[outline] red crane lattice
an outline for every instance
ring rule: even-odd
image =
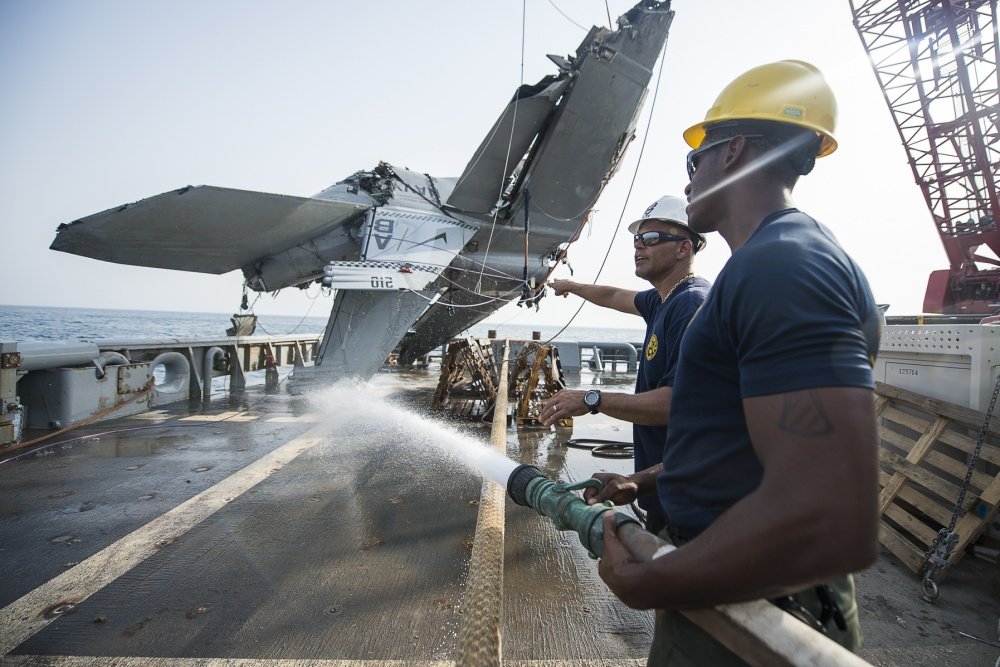
[[[1000,258],[1000,196],[998,192],[998,170],[1000,163],[1000,46],[998,42],[997,0],[851,0],[855,25],[864,44],[907,153],[910,165],[943,243],[951,269],[932,272],[924,302],[924,312],[988,314],[1000,298],[1000,261],[975,254],[985,244]]]

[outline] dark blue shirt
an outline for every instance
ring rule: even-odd
[[[789,209],[768,215],[745,245],[735,252],[720,273],[708,297],[684,335],[673,392],[669,434],[657,487],[661,502],[671,526],[688,539],[702,531],[723,512],[759,485],[763,471],[751,444],[742,405],[743,398],[831,386],[873,387],[872,371],[880,333],[876,306],[864,275],[825,227],[796,209]]]
[[[647,324],[643,348],[639,353],[639,363],[636,387],[637,394],[661,387],[674,385],[681,338],[688,324],[707,296],[710,284],[702,278],[694,277],[682,281],[664,302],[655,288],[637,294],[634,299],[635,306]],[[633,434],[635,470],[640,471],[659,463],[662,459],[667,433],[667,426],[653,426],[633,425]],[[642,510],[663,518],[663,513],[656,495],[641,496],[637,501]]]

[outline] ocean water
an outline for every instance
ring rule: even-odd
[[[225,336],[226,329],[232,326],[230,320],[231,314],[170,312],[159,311],[64,308],[0,305],[0,341],[81,340],[119,339],[210,338]],[[323,333],[326,318],[261,315],[258,319],[257,335],[273,335]]]
[[[114,339],[212,338],[225,336],[232,313],[199,313],[135,310],[89,309],[0,305],[0,341],[17,342],[52,340],[64,341]],[[320,333],[324,331],[328,318],[272,315],[259,315],[255,335],[282,335]],[[571,326],[557,336],[557,340],[571,340],[642,343],[643,327],[631,329]],[[498,336],[516,339],[530,339],[536,330],[544,341],[560,332],[561,326],[502,325],[479,322],[463,335],[486,336],[489,330],[496,330]]]

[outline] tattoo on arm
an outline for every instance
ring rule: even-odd
[[[833,432],[833,425],[827,416],[820,402],[816,399],[811,391],[797,392],[797,393],[784,397],[778,426],[781,430],[800,436],[812,437],[828,435]]]

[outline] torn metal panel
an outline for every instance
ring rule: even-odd
[[[583,43],[578,54],[578,70],[572,87],[560,103],[550,132],[546,133],[515,196],[521,196],[526,187],[530,192],[533,232],[545,227],[565,238],[582,220],[594,205],[608,180],[614,173],[632,137],[656,60],[664,47],[673,15],[672,11],[643,10],[627,28],[613,32],[601,31],[591,44]],[[513,206],[512,219],[523,205],[521,200]]]
[[[222,274],[326,233],[363,213],[364,205],[206,186],[187,187],[95,214],[59,227],[51,249],[116,263],[215,274]]]
[[[530,147],[522,164],[515,167],[500,207],[499,225],[486,225],[473,237],[467,251],[452,264],[476,272],[484,261],[489,267],[487,272],[506,276],[493,281],[493,291],[488,292],[475,281],[466,282],[463,276],[458,278],[463,288],[475,290],[484,296],[509,295],[522,287],[526,263],[528,280],[541,285],[566,242],[575,238],[630,144],[656,61],[663,50],[674,14],[667,3],[642,3],[620,18],[617,32],[595,27],[582,42],[571,60],[557,63],[569,84]],[[524,210],[527,193],[530,204],[528,212],[529,244],[527,256],[524,251]],[[418,323],[418,332],[429,314]],[[428,344],[437,334],[428,334]],[[457,194],[464,184],[456,185]]]
[[[569,74],[563,74],[560,78],[546,77],[534,86],[522,86],[500,116],[466,167],[447,203],[447,207],[467,213],[488,215],[498,202],[510,176],[551,116],[557,102],[570,83]]]

